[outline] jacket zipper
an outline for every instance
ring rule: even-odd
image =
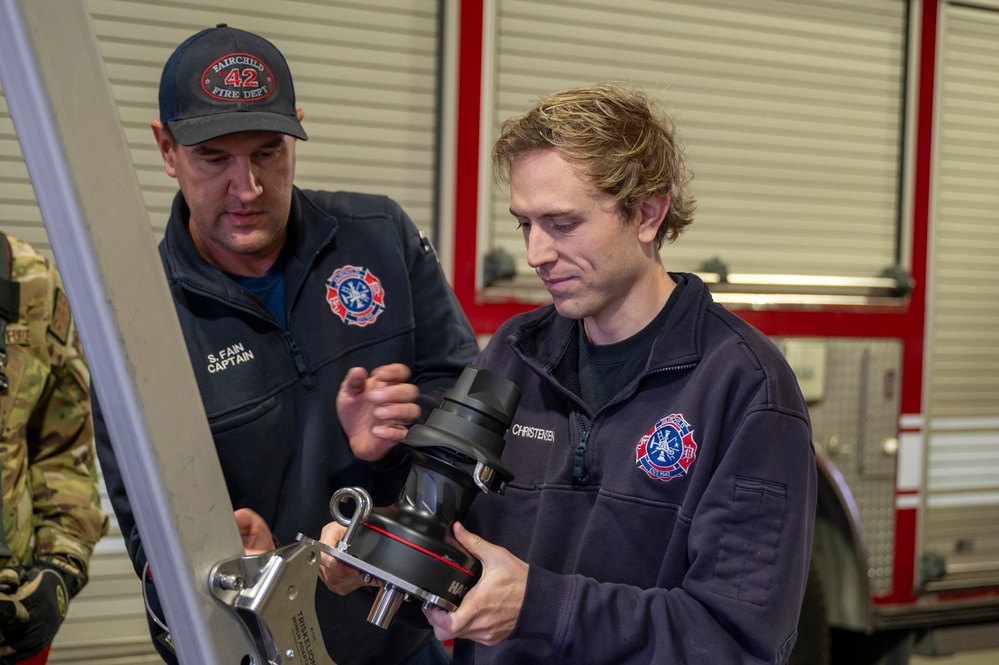
[[[298,374],[305,389],[310,390],[316,386],[316,379],[308,372],[308,368],[303,354],[294,336],[289,330],[282,331],[282,336],[295,365]],[[277,326],[273,320],[251,309],[180,282],[181,288],[188,292],[214,301],[236,310],[243,312]],[[290,313],[290,306],[287,311]]]
[[[287,303],[285,315],[286,319],[285,329],[290,331],[290,313],[300,294],[316,260],[318,254],[326,248],[335,236],[338,228],[336,226],[328,235],[312,254],[302,273],[302,274],[292,293],[291,301]]]
[[[579,432],[579,438],[574,455],[573,472],[573,485],[581,485],[588,477],[589,471],[588,467],[589,451],[588,442],[590,434],[597,419],[603,411],[610,407],[630,399],[637,391],[638,381],[631,391],[617,399],[610,402],[602,407],[594,414],[589,431],[586,427],[580,411],[575,411]],[[642,375],[641,379],[660,373],[685,370],[695,367],[697,363],[689,363],[681,365],[666,367],[650,371]]]

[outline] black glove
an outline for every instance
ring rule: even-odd
[[[30,568],[7,568],[0,571],[0,659],[15,658],[19,660],[30,657],[40,652],[51,643],[67,612],[70,598],[86,583],[86,577],[77,566],[57,558],[45,558]]]

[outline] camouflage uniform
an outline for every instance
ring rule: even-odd
[[[12,257],[12,279],[20,284],[20,317],[6,326],[8,392],[0,394],[0,464],[2,480],[3,525],[11,555],[0,559],[0,567],[31,566],[38,557],[61,554],[66,556],[86,573],[94,545],[107,532],[108,519],[100,507],[89,394],[89,374],[60,278],[50,261],[27,244],[8,234]]]

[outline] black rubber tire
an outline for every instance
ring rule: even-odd
[[[901,630],[881,631],[870,635],[844,630],[835,629],[831,632],[832,644],[832,665],[908,665],[915,636],[912,630]]]
[[[814,564],[809,570],[803,602],[797,629],[798,635],[797,640],[788,660],[788,665],[829,665],[831,661],[830,631],[828,624],[822,582]]]

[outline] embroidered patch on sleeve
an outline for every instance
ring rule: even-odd
[[[61,289],[56,289],[55,293],[53,310],[51,319],[48,330],[54,336],[64,345],[68,341],[71,322],[71,314],[68,300]]]
[[[21,325],[7,325],[5,337],[7,345],[13,345],[28,346],[31,342],[31,337],[30,330],[27,326]]]

